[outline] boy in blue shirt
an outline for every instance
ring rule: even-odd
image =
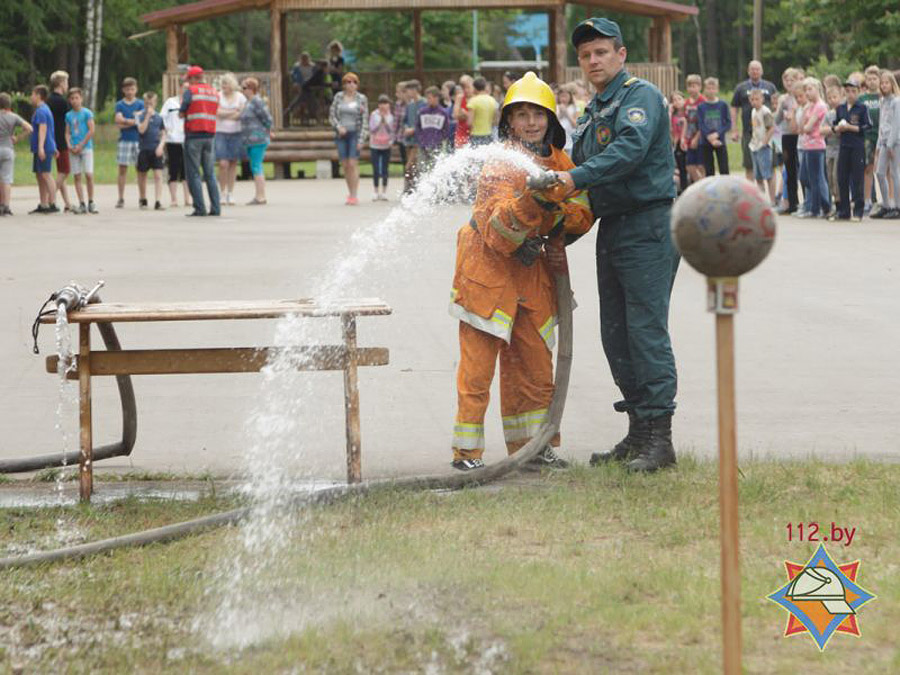
[[[137,91],[137,82],[134,78],[126,77],[122,82],[123,98],[116,103],[115,110],[115,124],[120,130],[120,136],[117,147],[118,178],[117,176],[118,198],[116,208],[124,208],[124,191],[128,166],[136,166],[139,150],[139,137],[137,126],[136,114],[144,109],[144,103],[136,97]]]
[[[852,218],[859,223],[863,217],[865,203],[864,186],[864,173],[866,164],[865,143],[865,131],[871,126],[867,107],[858,101],[861,82],[851,78],[843,84],[846,101],[837,106],[832,131],[840,136],[840,146],[838,160],[838,185],[840,196],[839,211],[828,220],[847,220],[851,219],[850,196],[852,192],[853,205]]]
[[[146,92],[143,97],[145,109],[137,114],[139,139],[139,152],[137,160],[138,183],[140,196],[139,204],[141,209],[146,209],[148,205],[146,197],[147,185],[147,172],[152,169],[154,173],[155,205],[154,210],[164,210],[161,204],[162,182],[162,171],[165,164],[163,158],[166,134],[163,118],[156,112],[157,96],[154,92]]]
[[[52,112],[46,102],[50,92],[46,85],[37,85],[32,89],[31,100],[34,110],[31,123],[34,130],[31,136],[31,148],[33,155],[33,168],[39,188],[39,206],[29,213],[34,214],[45,214],[58,212],[58,208],[52,204],[55,195],[56,185],[51,173],[53,160],[57,154],[57,147],[55,141],[55,130]]]
[[[728,157],[726,141],[726,132],[731,129],[731,122],[728,104],[718,98],[719,85],[718,78],[708,77],[704,82],[704,93],[705,101],[698,105],[698,124],[700,132],[700,147],[705,167],[706,176],[715,175],[715,162],[718,162],[719,173],[723,175],[729,174]]]
[[[94,214],[98,213],[93,200],[94,191],[93,172],[93,139],[95,128],[94,117],[92,111],[82,105],[82,91],[78,88],[71,88],[68,93],[68,101],[71,108],[65,115],[66,137],[70,155],[70,168],[73,175],[75,188],[80,204],[75,213],[82,214],[89,213]],[[88,202],[86,206],[82,189],[82,175],[84,175],[88,196]]]

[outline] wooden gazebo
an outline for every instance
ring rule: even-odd
[[[422,41],[422,12],[430,10],[519,9],[543,10],[548,13],[549,42],[549,79],[560,83],[576,74],[570,69],[567,78],[566,59],[568,37],[566,33],[565,10],[566,4],[576,4],[597,9],[598,15],[607,10],[650,17],[652,21],[648,36],[649,63],[629,63],[629,71],[653,81],[665,91],[670,90],[677,80],[677,70],[672,62],[671,23],[685,20],[698,12],[696,7],[663,0],[583,0],[577,3],[570,3],[565,0],[201,0],[192,3],[179,5],[142,15],[142,20],[151,28],[166,31],[167,72],[163,84],[164,93],[168,95],[176,89],[179,76],[178,65],[190,62],[188,38],[183,26],[187,24],[225,15],[268,8],[271,17],[270,72],[253,74],[261,80],[263,90],[269,99],[274,118],[280,125],[284,102],[287,96],[289,64],[285,14],[289,12],[386,10],[412,11],[415,63],[415,69],[407,73],[392,73],[398,80],[416,76],[423,81],[439,81],[444,73],[425,71]],[[392,91],[386,82],[379,82],[381,90]],[[367,74],[360,73],[364,86]]]

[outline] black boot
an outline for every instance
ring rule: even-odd
[[[604,453],[593,453],[589,462],[591,466],[597,466],[611,461],[626,462],[634,458],[637,447],[646,442],[647,434],[647,420],[639,420],[633,412],[628,412],[629,422],[629,429],[627,435],[608,452]]]
[[[630,471],[650,473],[675,464],[676,458],[671,438],[671,415],[665,415],[647,420],[647,440],[636,448],[633,459],[626,464],[626,469]]]

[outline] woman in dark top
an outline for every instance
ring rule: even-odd
[[[343,51],[342,44],[337,40],[333,40],[328,46],[328,50],[329,54],[328,59],[329,73],[331,76],[331,87],[334,93],[341,91],[345,65],[344,59],[342,55]]]

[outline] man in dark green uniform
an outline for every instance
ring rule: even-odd
[[[650,472],[676,463],[671,437],[671,419],[675,409],[676,371],[668,330],[669,301],[679,259],[670,236],[670,209],[675,195],[673,150],[670,141],[669,120],[663,96],[653,84],[630,76],[625,69],[626,52],[618,24],[605,18],[592,18],[577,25],[572,37],[583,73],[598,92],[576,125],[572,156],[577,168],[556,176],[571,189],[588,189],[593,214],[600,219],[596,251],[602,342],[612,374],[624,398],[613,407],[629,416],[629,434],[609,452],[592,454],[591,465],[620,460],[631,470]]]

